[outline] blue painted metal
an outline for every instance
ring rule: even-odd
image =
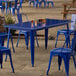
[[[55,49],[56,48],[59,35],[62,34],[64,34],[65,38],[66,47],[68,47],[68,44],[70,47],[70,35],[73,34],[74,34],[74,30],[69,29],[71,30],[63,29],[62,30],[58,30],[57,33],[57,37],[55,45]],[[68,24],[67,27],[68,29]],[[69,35],[68,37],[66,36]],[[68,41],[68,42],[67,43],[67,41]]]
[[[0,33],[0,46],[4,46],[4,42],[7,35],[4,33]]]
[[[31,31],[30,34],[30,44],[33,46],[30,46],[31,50],[31,63],[33,68],[34,66],[34,31]]]
[[[31,62],[33,67],[34,66],[34,43],[33,43],[34,41],[31,40],[35,38],[33,37],[33,32],[38,31],[38,30],[48,29],[49,28],[57,27],[57,26],[63,26],[63,25],[66,25],[71,22],[71,21],[68,20],[46,19],[46,23],[45,23],[45,26],[43,26],[43,24],[37,24],[37,26],[34,27],[31,27],[31,21],[28,21],[28,22],[22,22],[22,25],[19,25],[19,23],[16,24],[11,24],[11,25],[5,25],[6,28],[14,29],[14,30],[24,30],[24,31],[30,32],[33,31],[30,35],[32,36],[30,37],[30,42],[31,42],[30,45],[31,46],[30,48],[31,48]],[[9,36],[9,33],[8,33]],[[8,38],[9,38],[9,37]],[[9,40],[9,39],[8,40]]]
[[[6,32],[5,32],[1,33],[0,34],[0,46],[4,46],[5,37],[6,39],[8,35]],[[15,52],[14,46],[13,45],[13,41],[11,33],[10,35],[9,35],[11,40],[13,52]],[[7,44],[7,46],[8,46],[8,45]]]
[[[0,57],[1,67],[2,69],[3,58],[3,54],[5,54],[9,55],[11,65],[12,71],[14,74],[14,69],[12,60],[11,53],[10,49],[2,46],[0,46]]]
[[[44,7],[46,7],[46,0],[42,0],[39,2],[40,8],[42,4],[43,3],[44,3]]]
[[[39,7],[41,7],[42,3],[44,3],[44,7],[46,7],[46,0],[39,0],[41,1],[37,0],[36,1],[36,7],[37,7],[39,3]]]
[[[30,7],[32,2],[33,4],[33,6],[36,7],[39,5],[40,8],[42,4],[43,3],[44,3],[44,7],[49,7],[50,2],[51,4],[51,6],[54,7],[54,2],[53,1],[41,0],[29,0],[29,5]]]
[[[12,36],[10,34],[10,27],[8,30],[8,37],[7,44],[7,48],[9,48],[9,40],[11,37],[11,40],[13,51],[15,54],[15,49],[14,49]],[[7,55],[6,53],[5,61],[7,61]]]
[[[32,2],[33,3],[33,7],[36,7],[36,1],[34,0],[29,0],[29,5],[30,7]]]
[[[58,38],[60,34],[64,34],[65,38],[66,44],[68,47],[67,40],[71,38],[70,37],[70,35],[68,39],[67,37],[68,33],[67,35],[67,29],[62,29],[64,30],[58,30],[57,32],[57,36],[55,46],[56,49]],[[71,29],[69,32],[69,34],[73,34],[74,33]],[[68,42],[70,46],[70,39],[69,42]]]
[[[17,1],[19,0],[15,0],[15,6],[11,8],[12,11],[12,15],[16,14],[15,13],[15,11],[16,9],[18,14],[20,11],[20,7],[22,10],[22,4],[23,0],[20,0],[19,6],[17,5]],[[23,10],[22,11],[23,13]]]
[[[54,2],[52,1],[47,1],[47,7],[49,7],[50,2],[51,4],[52,9],[54,6]]]
[[[18,45],[21,33],[22,34],[24,34],[25,38],[26,49],[27,48],[28,49],[29,36],[29,34],[30,32],[20,30],[17,42],[16,47],[18,47]],[[22,25],[22,14],[17,14],[17,18],[18,18],[19,25]],[[34,32],[35,37],[36,35],[37,47],[39,47],[38,40],[36,34],[36,32]],[[25,26],[25,25],[24,24],[24,26]]]
[[[8,37],[7,44],[7,48],[9,48],[9,44],[10,34],[10,27],[8,30]],[[7,61],[7,55],[6,53],[5,61]]]
[[[50,69],[51,63],[51,61],[53,56],[58,56],[58,61],[59,69],[60,71],[60,67],[62,62],[62,58],[63,58],[65,66],[65,69],[67,76],[69,76],[69,62],[71,55],[73,58],[73,59],[75,67],[76,69],[76,65],[75,56],[74,47],[72,47],[76,45],[74,42],[76,42],[75,39],[76,41],[75,36],[72,40],[72,44],[71,48],[63,48],[65,47],[56,48],[50,51],[50,56],[48,68],[47,72],[47,76]]]
[[[5,7],[3,6],[1,1],[0,0],[0,5],[1,13],[3,13]]]
[[[11,0],[9,1],[9,0],[0,0],[0,2],[5,2],[5,10],[6,10],[6,14],[8,13],[7,10],[9,9],[7,8],[8,2],[12,3],[11,2],[14,2],[15,0]],[[9,8],[11,8],[10,6]],[[10,5],[11,6],[11,5]]]
[[[48,29],[45,29],[45,49],[47,49],[47,46],[48,42],[47,44],[48,40]]]

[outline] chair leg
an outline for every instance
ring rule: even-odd
[[[15,49],[14,48],[12,36],[10,36],[12,45],[13,52],[15,53]]]
[[[48,8],[49,6],[49,2],[48,1],[46,5],[47,5]]]
[[[35,33],[37,45],[37,46],[39,49],[39,45],[37,37],[37,33]]]
[[[59,55],[58,58],[58,64],[59,68],[58,68],[60,71],[60,67],[62,62],[62,59]]]
[[[15,14],[15,8],[11,8],[12,16]]]
[[[38,7],[38,3],[36,1],[36,7]]]
[[[4,12],[4,9],[2,7],[1,9],[1,14],[5,13]]]
[[[31,1],[29,1],[29,6],[31,6]]]
[[[5,38],[0,39],[2,40],[1,46],[5,46],[4,45]]]
[[[0,59],[1,69],[2,69],[3,57],[2,53],[1,55],[0,53]]]
[[[21,8],[23,14],[23,10],[21,6]]]
[[[65,69],[67,76],[69,76],[69,63],[70,57],[71,56],[67,55],[63,57],[65,66]]]
[[[33,6],[36,7],[36,2],[35,3],[34,1]]]
[[[55,42],[55,47],[56,49],[58,38],[58,37],[60,33],[58,30],[57,34],[56,43]]]
[[[18,47],[20,36],[21,33],[19,31],[19,34],[17,42],[16,47]]]
[[[14,74],[14,69],[12,60],[11,53],[12,52],[9,52],[10,63],[11,65],[12,71]]]
[[[72,58],[73,56],[73,60],[75,68],[76,68],[76,62],[74,54],[73,54]]]
[[[17,8],[17,14],[21,13],[20,12],[20,8]]]
[[[7,53],[5,57],[5,63],[7,60]]]
[[[54,3],[52,1],[51,3],[52,9],[54,7]]]
[[[48,65],[47,76],[50,69],[52,57],[52,54],[50,53],[49,65]]]
[[[39,7],[41,7],[41,1],[39,4]]]
[[[29,37],[28,32],[25,32],[24,37],[25,35],[25,40],[26,48],[28,49]]]
[[[46,2],[44,2],[44,7],[46,7]]]
[[[66,47],[68,47],[68,44],[70,48],[70,36],[69,36],[65,33],[64,32],[65,37]]]

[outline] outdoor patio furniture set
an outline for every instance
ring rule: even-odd
[[[44,3],[44,7],[49,7],[50,3],[52,8],[53,6],[54,8],[54,4],[53,0],[29,0],[29,5],[30,7],[32,2],[33,3],[33,7],[38,7],[38,4],[40,8],[43,2]]]
[[[30,32],[30,41],[31,55],[31,59],[32,67],[34,67],[34,32],[40,30],[44,29],[45,31],[45,48],[47,48],[48,36],[48,29],[54,27],[60,26],[63,25],[67,25],[67,31],[68,29],[67,34],[68,32],[67,39],[69,36],[69,32],[68,34],[69,30],[69,26],[68,23],[72,21],[66,20],[61,20],[49,19],[45,19],[46,21],[46,23],[40,23],[42,22],[39,23],[38,21],[40,21],[39,19],[37,22],[37,25],[33,24],[33,28],[32,25],[32,23],[30,21],[26,22],[22,22],[21,24],[17,23],[18,24],[12,24],[12,26],[10,25],[4,26],[9,29],[8,34],[8,47],[9,45],[9,37],[10,31],[11,29],[20,30],[24,30],[25,32],[25,30]],[[75,40],[74,42],[76,35],[75,37],[76,33],[75,32],[74,37],[74,39],[72,41],[72,47],[68,46],[70,47],[69,49],[67,44],[66,47],[68,48],[64,48],[64,46],[60,48],[56,48],[51,51],[50,52],[50,57],[49,64],[47,72],[47,76],[50,68],[50,67],[52,56],[57,55],[58,57],[59,69],[60,71],[61,62],[63,57],[63,59],[65,64],[65,68],[66,70],[67,76],[69,76],[69,64],[70,56],[73,56],[73,59],[75,67],[76,67],[76,63],[74,55],[76,54],[74,52],[76,51],[73,51],[75,47],[74,47],[76,43],[75,44]],[[68,44],[69,38],[68,41],[65,43]]]
[[[2,69],[3,56],[4,52],[6,55],[6,59],[4,60],[7,60],[7,55],[9,55],[10,59],[11,66],[12,68],[12,72],[14,72],[14,69],[12,61],[11,52],[9,48],[9,39],[11,35],[10,32],[11,29],[15,30],[19,30],[20,32],[19,31],[19,36],[20,38],[20,34],[23,33],[25,36],[26,46],[28,50],[28,38],[29,40],[28,36],[30,35],[30,42],[31,58],[31,63],[33,68],[34,66],[34,39],[35,41],[34,36],[37,36],[36,35],[36,31],[43,30],[45,30],[45,47],[47,50],[48,40],[48,29],[51,28],[65,25],[66,27],[67,25],[67,29],[65,30],[68,30],[64,33],[63,34],[65,35],[66,39],[64,44],[66,44],[66,48],[65,49],[63,44],[63,47],[56,48],[52,50],[50,52],[50,56],[48,68],[47,73],[48,76],[48,71],[49,73],[51,63],[52,57],[56,55],[57,57],[58,55],[58,61],[59,69],[60,71],[60,67],[62,62],[62,58],[63,58],[65,66],[65,68],[67,76],[69,76],[69,62],[71,55],[73,58],[73,59],[75,67],[76,68],[75,52],[76,42],[76,30],[73,30],[74,38],[73,36],[71,47],[70,44],[70,34],[69,27],[69,23],[71,23],[71,22],[70,20],[66,20],[50,19],[43,19],[39,20],[41,19],[34,21],[35,20],[31,21],[23,22],[22,20],[22,16],[19,12],[19,10],[17,10],[18,12],[17,16],[18,20],[18,23],[14,24],[6,25],[3,26],[6,28],[8,28],[8,34],[4,33],[0,33],[0,61],[1,67]],[[4,40],[8,35],[7,43],[7,47],[8,48],[4,47]],[[38,42],[37,37],[36,38],[38,48],[39,46]],[[18,46],[19,39],[18,37],[17,46]],[[13,45],[13,41],[11,38],[12,44]],[[13,48],[13,49],[15,53],[14,47],[14,45]],[[54,46],[56,47],[56,45]],[[68,47],[69,45],[69,49]],[[57,45],[57,42],[56,43]]]

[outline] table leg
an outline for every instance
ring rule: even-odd
[[[48,39],[48,29],[45,29],[45,49],[47,49]]]
[[[9,44],[10,32],[10,27],[8,30],[8,37],[7,44],[7,48],[9,48]],[[7,56],[6,54],[5,61],[7,61]]]
[[[30,42],[31,54],[31,62],[33,68],[34,66],[34,31],[31,31],[30,34]]]

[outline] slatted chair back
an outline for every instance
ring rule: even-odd
[[[22,14],[17,14],[18,22],[21,26],[22,24]]]
[[[20,7],[22,7],[22,4],[23,0],[20,0]]]

